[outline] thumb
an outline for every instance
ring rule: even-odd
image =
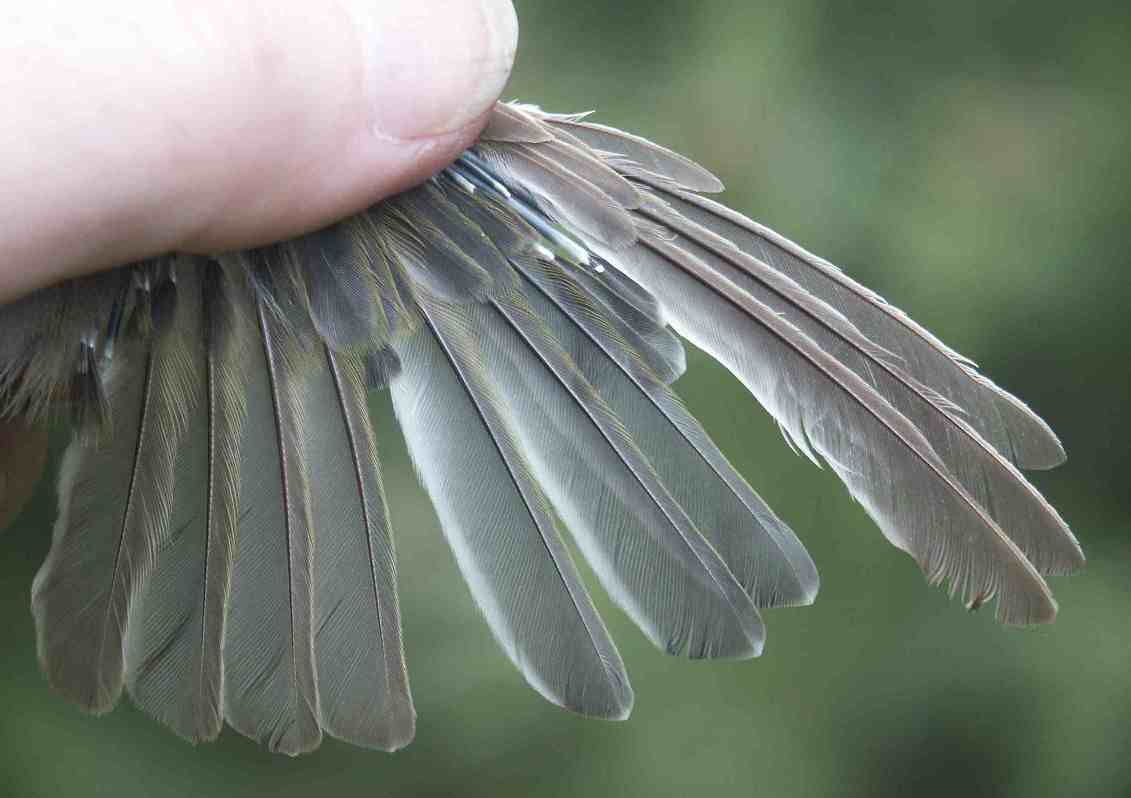
[[[62,278],[172,250],[214,252],[262,244],[315,229],[422,180],[444,166],[473,141],[509,75],[516,47],[517,24],[510,0],[346,0],[317,4],[304,0],[177,0],[116,3],[112,11],[84,0],[46,1],[19,12],[0,34],[0,89],[9,115],[0,135],[0,302]]]

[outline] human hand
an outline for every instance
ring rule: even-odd
[[[517,25],[510,0],[345,0],[330,4],[300,0],[125,0],[109,4],[70,0],[45,0],[5,13],[0,34],[0,268],[0,304],[60,279],[169,251],[214,252],[262,244],[318,228],[423,179],[446,164],[475,139],[508,76],[516,47]],[[32,492],[46,456],[46,433],[0,420],[0,529],[13,519]]]
[[[473,141],[509,75],[516,47],[517,25],[510,0],[340,0],[331,4],[298,0],[123,0],[109,4],[70,0],[44,0],[7,13],[0,29],[0,92],[5,108],[0,126],[0,303],[60,279],[169,251],[212,252],[258,245],[315,229],[428,177]]]

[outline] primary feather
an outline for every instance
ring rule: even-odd
[[[497,639],[530,684],[551,702],[599,717],[624,718],[631,708],[632,694],[620,657],[593,605],[560,538],[547,503],[493,385],[480,361],[483,355],[461,306],[426,300],[420,307],[426,323],[397,349],[404,369],[392,386],[393,403],[414,462],[434,502],[459,566]]]
[[[129,336],[105,368],[114,426],[109,442],[101,446],[77,435],[66,452],[60,474],[59,511],[50,552],[32,587],[32,607],[37,621],[39,658],[54,687],[82,706],[96,712],[108,711],[118,699],[124,680],[126,627],[131,607],[169,533],[174,462],[190,411],[199,398],[197,371],[188,350],[199,334],[196,318],[200,308],[181,298],[177,283],[171,278],[152,286],[147,276],[143,288],[147,302],[152,291],[153,333]]]
[[[237,312],[229,277],[214,263],[186,261],[178,274],[178,300],[189,322],[181,330],[189,356],[193,392],[199,396],[188,418],[183,445],[176,457],[170,534],[156,553],[154,569],[133,607],[127,659],[126,685],[134,702],[185,739],[196,741],[215,739],[223,725],[223,654],[232,563],[237,547],[240,436],[247,407],[240,372],[250,337]]]
[[[408,743],[413,736],[415,717],[402,651],[393,543],[379,465],[376,437],[369,422],[363,368],[357,356],[336,353],[327,346],[322,351],[323,362],[311,370],[302,402],[308,410],[302,445],[304,458],[311,466],[312,522],[317,533],[313,576],[315,587],[315,650],[323,726],[329,734],[364,746],[393,751]]]
[[[314,553],[310,467],[302,450],[308,409],[301,396],[307,372],[317,368],[312,340],[305,330],[290,332],[263,299],[248,295],[249,312],[255,319],[256,342],[248,348],[247,417],[242,430],[239,526],[239,550],[232,567],[229,629],[223,654],[225,670],[225,717],[237,730],[266,744],[272,750],[295,754],[316,748],[321,740],[320,713],[314,650]]]
[[[57,408],[70,413],[77,435],[64,458],[53,547],[32,591],[41,659],[53,685],[89,710],[109,710],[125,685],[138,705],[190,741],[214,738],[223,722],[287,754],[312,750],[325,734],[391,751],[410,741],[416,722],[402,648],[393,539],[366,392],[388,389],[413,460],[465,579],[498,642],[529,683],[551,702],[595,717],[624,718],[634,700],[624,666],[559,533],[561,521],[611,597],[660,649],[699,658],[759,654],[765,632],[757,608],[810,603],[818,590],[817,570],[800,542],[734,469],[672,390],[687,365],[682,336],[732,371],[782,427],[792,447],[836,473],[889,539],[974,608],[996,596],[998,617],[1012,625],[1049,622],[1057,610],[1044,576],[1077,569],[1084,558],[1065,522],[1018,470],[1058,465],[1064,452],[1045,422],[912,320],[829,264],[702,194],[723,188],[702,166],[645,139],[574,116],[547,114],[532,106],[499,104],[477,144],[429,182],[321,231],[249,252],[136,265],[52,287],[0,309],[0,418],[40,421]]]

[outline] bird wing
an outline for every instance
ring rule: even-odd
[[[315,233],[247,252],[137,264],[54,286],[0,309],[0,418],[37,421],[61,409],[77,430],[60,472],[60,511],[52,547],[32,592],[42,661],[52,683],[87,709],[108,710],[124,686],[143,709],[192,741],[215,737],[222,721],[292,755],[315,748],[325,733],[368,747],[394,750],[412,739],[415,718],[402,649],[392,531],[366,393],[388,389],[415,466],[465,579],[498,642],[529,683],[550,701],[586,715],[624,718],[634,700],[625,669],[560,534],[567,529],[605,590],[658,648],[696,658],[758,655],[765,632],[759,608],[808,604],[818,592],[817,570],[798,538],[743,479],[676,395],[688,340],[730,370],[779,424],[793,449],[834,472],[892,542],[973,608],[996,596],[998,618],[1011,625],[1049,622],[1057,611],[1045,577],[1078,569],[1084,557],[1067,525],[1020,471],[1058,465],[1064,451],[1046,423],[910,318],[830,264],[704,195],[723,185],[700,165],[651,141],[572,115],[550,114],[528,105],[498,104],[477,144],[428,182]]]

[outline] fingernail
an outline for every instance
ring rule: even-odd
[[[485,113],[499,96],[509,76],[516,52],[518,28],[512,0],[394,0],[375,3],[369,44],[369,78],[372,94],[375,134],[396,139],[415,139],[457,131]]]

